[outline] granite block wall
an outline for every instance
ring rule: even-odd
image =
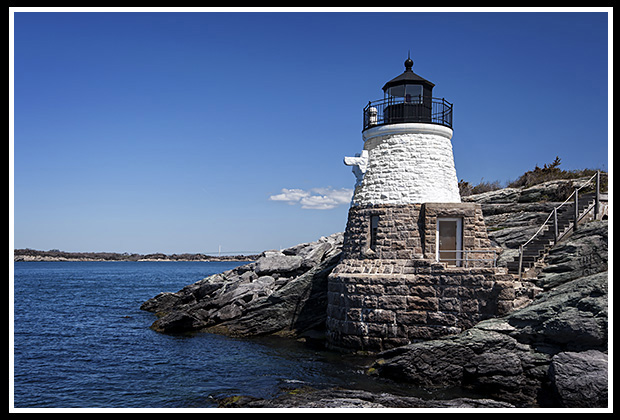
[[[484,319],[503,315],[512,310],[515,298],[514,277],[501,268],[496,268],[493,263],[494,251],[490,246],[480,205],[473,203],[423,203],[425,204],[351,206],[344,238],[342,259],[329,276],[327,327],[329,345],[333,348],[378,351],[420,340],[437,338],[458,333]],[[483,251],[472,256],[486,261],[462,261],[459,267],[436,261],[437,219],[441,217],[462,219],[462,249]],[[379,217],[373,234],[371,220],[374,215]],[[375,239],[371,245],[371,235],[375,235]]]
[[[376,205],[356,206],[350,207],[343,247],[343,258],[374,259],[419,259],[423,258],[434,259],[436,255],[436,237],[437,217],[454,217],[463,219],[462,240],[464,250],[472,250],[491,249],[480,204],[471,203],[425,203],[423,204],[393,205]],[[376,244],[373,250],[370,245],[370,238],[371,232],[370,221],[372,216],[379,216],[378,222]]]
[[[389,260],[373,259],[369,260],[351,259],[342,261],[329,276],[327,320],[328,340],[331,347],[371,351],[380,351],[419,340],[432,339],[458,333],[474,325],[481,320],[503,315],[512,310],[515,297],[513,276],[495,268],[474,268],[446,267],[442,264],[424,260]]]

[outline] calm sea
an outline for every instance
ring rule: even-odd
[[[234,339],[218,335],[203,333],[180,335],[165,335],[149,330],[155,315],[138,309],[143,302],[163,291],[176,291],[211,274],[222,272],[241,264],[233,262],[15,262],[14,270],[14,407],[107,408],[140,407],[215,407],[217,398],[233,395],[247,395],[264,398],[276,396],[283,389],[304,386],[355,386],[358,381],[361,389],[367,379],[361,374],[359,360],[350,360],[328,352],[313,350],[293,340],[272,338],[254,339]]]

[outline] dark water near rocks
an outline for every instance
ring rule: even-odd
[[[369,379],[361,373],[361,360],[344,358],[329,352],[313,350],[293,340],[272,338],[254,339],[234,339],[214,334],[166,335],[149,330],[155,315],[138,309],[143,302],[163,291],[175,291],[206,276],[233,268],[243,263],[227,262],[15,262],[14,269],[14,407],[91,407],[95,408],[122,407],[216,407],[216,399],[232,395],[247,395],[264,398],[276,396],[283,388],[341,386],[367,388]]]

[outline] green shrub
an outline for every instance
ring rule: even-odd
[[[487,192],[497,190],[502,188],[502,187],[499,181],[490,182],[486,182],[482,181],[477,185],[473,186],[466,181],[462,180],[458,182],[459,192],[461,196],[465,196]]]
[[[526,172],[514,181],[507,183],[506,187],[519,188],[527,188],[541,183],[559,179],[574,179],[593,176],[598,171],[594,169],[564,170],[559,168],[561,161],[560,157],[556,156],[555,160],[548,164],[544,164],[542,168],[536,165],[534,169]],[[474,194],[497,190],[503,188],[499,181],[491,182],[482,182],[475,186],[466,181],[462,180],[458,182],[459,192],[462,197]],[[601,170],[601,191],[607,191],[608,181],[607,173]],[[584,192],[593,188],[585,189]]]

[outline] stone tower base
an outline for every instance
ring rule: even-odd
[[[485,319],[503,315],[512,310],[515,297],[513,276],[498,268],[472,268],[450,267],[428,260],[400,259],[391,260],[379,259],[366,260],[350,259],[341,261],[329,276],[327,325],[329,345],[334,348],[374,351],[380,351],[419,340],[430,339],[458,333]]]
[[[333,348],[378,351],[419,340],[432,339],[461,332],[482,320],[504,315],[512,309],[515,296],[514,276],[506,273],[506,269],[494,267],[498,250],[491,247],[480,205],[471,203],[423,203],[404,205],[371,205],[351,207],[345,232],[342,259],[329,276],[327,325],[328,343]],[[458,220],[462,226],[461,238],[462,256],[458,262],[445,258],[441,260],[437,249],[439,242],[438,223],[442,220]]]

